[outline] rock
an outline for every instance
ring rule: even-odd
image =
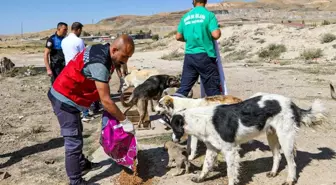
[[[19,118],[20,120],[24,118],[24,116],[19,116]]]
[[[15,67],[15,65],[9,58],[5,57],[4,57],[0,59],[0,74],[3,73],[5,73],[9,71]]]
[[[8,178],[12,176],[7,172],[0,172],[0,180],[3,180]]]
[[[55,162],[55,161],[51,159],[49,160],[48,160],[43,161],[47,164],[54,164]]]

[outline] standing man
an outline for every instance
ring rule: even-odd
[[[80,112],[89,107],[95,101],[101,100],[105,110],[117,119],[121,124],[126,132],[134,133],[134,126],[120,110],[113,101],[110,96],[110,90],[109,83],[110,77],[113,72],[116,65],[126,64],[134,52],[134,43],[131,37],[125,35],[121,35],[111,44],[99,44],[87,47],[73,58],[64,69],[55,81],[48,93],[49,98],[59,122],[61,130],[61,134],[64,138],[65,154],[65,161],[66,171],[70,181],[70,185],[81,185],[88,184],[81,177],[89,171],[101,167],[98,165],[87,160],[82,153],[83,143],[83,126],[80,119]]]
[[[62,40],[61,47],[63,51],[65,59],[65,65],[66,65],[74,58],[76,54],[84,50],[85,46],[84,41],[80,38],[79,38],[82,32],[83,25],[82,24],[78,22],[74,22],[71,27],[71,33],[69,33],[69,35]]]
[[[66,65],[80,52],[84,50],[85,46],[83,39],[79,38],[82,32],[83,25],[82,24],[78,22],[74,22],[71,27],[71,32],[67,37],[63,39],[61,46],[65,57],[65,65]],[[82,113],[83,113],[82,121],[86,122],[91,120],[93,119],[89,117],[89,109],[85,109]]]
[[[68,26],[67,24],[63,22],[59,22],[57,26],[57,30],[55,34],[48,38],[46,43],[44,55],[44,62],[46,67],[47,73],[51,78],[51,82],[52,84],[63,69],[65,65],[65,60],[63,52],[62,53],[61,43],[63,39],[66,35],[68,30]]]
[[[205,6],[208,0],[193,0],[194,8],[188,12],[182,17],[177,29],[176,39],[179,41],[186,42],[185,47],[185,55],[181,82],[181,86],[175,95],[186,97],[200,75],[207,96],[219,95],[221,94],[220,77],[216,62],[217,53],[216,53],[214,41],[220,38],[221,34],[215,14],[206,9]]]

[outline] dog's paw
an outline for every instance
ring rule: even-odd
[[[172,176],[178,176],[182,174],[184,172],[182,171],[174,173],[173,172]]]
[[[190,161],[194,160],[196,156],[192,154],[188,156],[188,160]]]
[[[272,178],[276,176],[277,176],[277,174],[273,172],[269,172],[265,175],[269,178]]]
[[[195,183],[200,183],[204,181],[205,180],[198,177],[194,177],[190,180]]]

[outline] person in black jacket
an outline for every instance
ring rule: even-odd
[[[44,55],[44,62],[46,67],[47,73],[51,78],[51,81],[52,85],[58,75],[60,74],[63,69],[65,65],[65,58],[61,47],[61,43],[63,39],[66,35],[68,30],[68,25],[63,22],[59,22],[57,26],[57,31],[53,35],[48,38],[46,43]]]

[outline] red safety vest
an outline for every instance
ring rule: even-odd
[[[53,84],[53,88],[59,93],[68,98],[77,104],[81,106],[88,107],[94,102],[100,100],[99,96],[98,91],[95,84],[95,81],[87,78],[83,75],[82,71],[84,67],[84,56],[89,52],[85,53],[86,49],[76,55],[68,64],[62,71],[56,79]],[[106,67],[111,69],[111,75],[114,70],[114,66],[103,61],[101,61]],[[86,65],[91,62],[90,60]]]

